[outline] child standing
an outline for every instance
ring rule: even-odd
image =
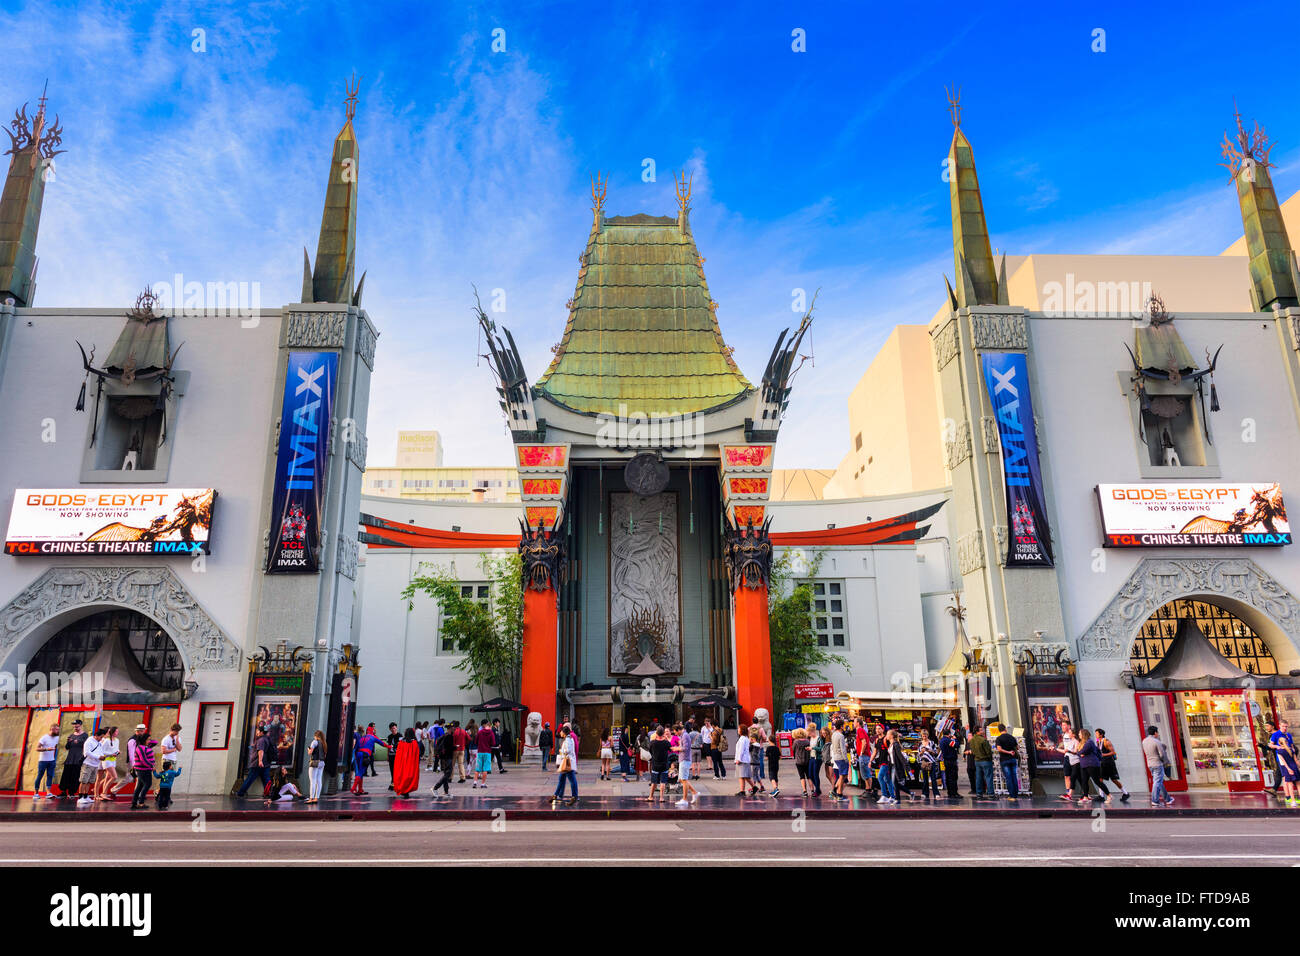
[[[170,761],[165,761],[165,768],[157,773],[158,789],[156,800],[158,810],[163,811],[168,809],[171,803],[172,786],[175,778],[183,772]]]

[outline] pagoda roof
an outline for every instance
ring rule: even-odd
[[[566,408],[585,414],[642,414],[658,418],[706,411],[733,404],[754,391],[738,368],[721,334],[697,248],[684,217],[638,215],[596,218],[588,241],[564,333],[549,367],[536,384],[537,393]]]

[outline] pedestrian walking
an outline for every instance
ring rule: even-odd
[[[108,802],[114,800],[114,788],[119,784],[118,763],[121,751],[117,726],[111,726],[105,730],[100,742],[97,751],[99,769],[95,779],[91,795],[95,801]],[[132,779],[133,775],[126,778]]]
[[[451,735],[453,742],[453,753],[454,769],[458,776],[458,783],[466,783],[466,756],[468,745],[468,733],[466,729],[461,727],[459,721],[453,721]],[[545,767],[545,750],[543,750],[543,770]]]
[[[1079,792],[1078,802],[1081,804],[1102,798],[1107,805],[1111,803],[1111,797],[1101,777],[1100,770],[1101,757],[1099,749],[1091,738],[1090,732],[1085,728],[1080,728],[1077,738],[1079,742],[1078,751],[1079,765],[1076,771],[1079,776],[1077,784]],[[1096,786],[1100,797],[1091,797],[1089,791],[1089,783]]]
[[[664,727],[661,725],[656,727],[648,742],[650,787],[646,802],[653,802],[658,798],[660,787],[663,787],[663,796],[668,797],[670,785],[669,771],[672,753],[672,743]]]
[[[1283,719],[1279,721],[1278,728],[1271,736],[1269,742],[1276,756],[1282,780],[1282,784],[1285,795],[1286,805],[1293,808],[1300,805],[1297,799],[1297,781],[1300,781],[1300,761],[1298,761],[1293,738],[1289,730],[1289,722]]]
[[[83,760],[79,776],[79,793],[78,806],[89,806],[98,798],[98,779],[100,768],[99,752],[105,728],[96,728],[83,746]]]
[[[614,743],[608,728],[602,728],[600,735],[599,751],[600,767],[599,779],[606,780],[610,779],[614,754]]]
[[[811,757],[807,729],[798,726],[792,733],[792,755],[796,773],[800,783],[802,797],[808,797],[815,795],[809,780],[809,769]]]
[[[491,752],[496,745],[496,736],[490,725],[485,722],[478,729],[474,746],[475,758],[475,778],[471,788],[487,788],[487,778],[491,771],[493,757]]]
[[[880,787],[881,793],[878,803],[889,805],[898,804],[892,757],[890,750],[890,741],[887,734],[883,732],[883,728],[877,727],[882,732],[876,739],[871,760],[869,766],[876,776]]]
[[[760,725],[754,724],[749,727],[751,765],[751,792],[767,793],[767,788],[763,781],[766,744],[766,734],[764,728]]]
[[[810,721],[805,729],[808,735],[809,761],[809,782],[813,790],[813,796],[820,797],[821,793],[820,777],[823,755],[823,740],[815,722]]]
[[[1086,793],[1086,789],[1081,780],[1082,775],[1079,751],[1081,744],[1068,723],[1066,723],[1060,735],[1059,747],[1064,755],[1063,766],[1065,793],[1061,798],[1069,803],[1075,796],[1074,791],[1078,789]]]
[[[566,782],[570,784],[572,789],[572,795],[565,803],[571,806],[578,802],[577,768],[577,752],[576,743],[568,724],[560,728],[560,738],[556,754],[557,785],[551,806],[556,807],[563,798]]]
[[[144,809],[150,787],[152,782],[157,742],[150,738],[143,724],[137,726],[137,730],[133,752],[133,766],[136,777],[136,782],[131,809]]]
[[[541,756],[541,770],[547,771],[548,759],[554,745],[554,735],[550,727],[549,721],[544,724],[539,736],[539,748]]]
[[[59,723],[56,721],[50,725],[48,732],[40,737],[37,742],[38,760],[32,800],[43,798],[52,799],[57,795],[52,791],[55,785],[54,773],[57,761],[57,751],[61,740]],[[41,790],[42,781],[48,789],[48,793]]]
[[[455,764],[455,741],[452,733],[446,732],[435,738],[435,764],[439,769],[441,776],[434,785],[431,792],[435,798],[440,788],[443,792],[443,799],[450,799],[450,784]]]
[[[373,723],[360,736],[354,747],[354,777],[351,792],[355,795],[367,795],[363,783],[366,773],[366,768],[373,765],[373,751],[379,740],[372,731]],[[267,765],[270,761],[268,754]]]
[[[678,777],[682,789],[681,797],[675,805],[682,809],[698,801],[698,791],[691,782],[694,774],[695,752],[692,743],[692,736],[690,730],[682,727],[678,747]]]
[[[766,744],[765,757],[767,777],[771,784],[771,794],[774,798],[780,795],[779,780],[779,768],[781,757],[779,746],[774,738],[769,737]]]
[[[179,766],[183,747],[180,738],[180,733],[183,728],[179,723],[173,723],[167,735],[163,737],[160,745],[162,764],[162,769],[168,769],[169,764],[174,767]]]
[[[714,779],[726,779],[725,764],[726,751],[728,744],[728,740],[724,727],[715,727],[712,732],[710,748],[714,774]]]
[[[1007,729],[1003,729],[994,742],[994,747],[996,751],[1008,792],[1009,799],[1018,799],[1019,794],[1018,783],[1018,745],[1017,740]]]
[[[497,759],[499,772],[504,774],[509,771],[504,767],[503,755],[511,758],[512,763],[517,761],[517,755],[515,749],[515,740],[512,731],[509,726],[502,726],[498,734],[499,741],[497,751]]]
[[[398,731],[398,725],[393,721],[388,726],[389,733],[385,739],[385,743],[387,751],[387,761],[390,777],[389,791],[395,790],[395,779],[394,770],[396,753],[398,746],[403,738]]]
[[[394,790],[397,796],[407,797],[418,788],[419,780],[420,758],[419,744],[416,738],[414,728],[407,728],[397,745],[393,769]]]
[[[112,785],[108,796],[113,799],[123,790],[129,788],[133,791],[135,783],[135,771],[133,765],[136,740],[134,734],[126,739],[125,745],[118,745],[119,758],[115,771],[116,780]],[[125,746],[125,760],[120,760],[121,746]],[[136,725],[138,730],[144,725]],[[116,734],[106,734],[106,736],[116,736]]]
[[[61,798],[65,800],[76,796],[78,790],[85,743],[90,736],[83,731],[83,721],[76,719],[68,736],[64,743],[66,754],[58,786]]]
[[[968,742],[967,753],[975,768],[975,778],[971,792],[972,799],[994,799],[993,750],[982,728],[975,728],[972,733]]]
[[[737,796],[745,796],[747,789],[752,790],[751,780],[752,764],[750,750],[750,739],[747,726],[742,724],[738,728],[734,757],[734,761],[738,787]]]
[[[1100,753],[1100,777],[1103,782],[1113,782],[1120,792],[1121,802],[1129,802],[1130,794],[1124,786],[1119,776],[1117,766],[1117,752],[1112,742],[1105,734],[1104,728],[1096,728],[1094,737],[1094,741]]]
[[[466,726],[466,763],[472,786],[477,782],[478,728],[477,722],[471,719]]]
[[[927,799],[939,799],[939,772],[941,757],[938,745],[931,739],[929,731],[922,729],[917,752],[917,762],[921,785],[922,796]]]
[[[870,763],[872,748],[870,736],[865,719],[859,716],[854,721],[854,752],[852,761],[858,769],[858,774],[866,795],[874,794],[875,777],[870,768]]]
[[[705,717],[699,730],[701,751],[700,757],[702,765],[712,769],[714,779],[718,779],[717,767],[713,759],[713,740],[714,730],[711,718]]]
[[[236,795],[239,799],[245,797],[248,789],[254,779],[260,779],[264,792],[270,781],[270,742],[265,733],[265,728],[259,724],[255,730],[254,740],[250,743],[247,755],[247,766],[246,777]],[[134,750],[139,740],[139,732],[144,725],[139,725],[137,729],[137,734],[133,736],[130,757],[133,770],[137,767]],[[357,785],[354,781],[354,792]]]
[[[1169,754],[1166,745],[1159,737],[1159,732],[1157,726],[1151,725],[1147,727],[1147,735],[1143,738],[1142,747],[1147,767],[1151,777],[1151,806],[1172,805],[1174,801],[1165,787],[1166,766],[1169,762]]]
[[[958,799],[959,795],[957,784],[959,755],[957,737],[954,728],[950,725],[939,741],[939,747],[943,768],[943,773],[947,799]]]
[[[323,776],[327,754],[327,745],[324,731],[316,730],[309,745],[308,757],[309,795],[306,802],[310,804],[318,803],[323,788]]]
[[[502,753],[502,747],[503,743],[501,722],[499,718],[492,721],[491,727],[494,737],[494,743],[490,750],[491,758],[491,762],[495,764],[499,772],[503,772]]]
[[[895,795],[895,802],[897,802],[897,791],[900,789],[907,794],[910,803],[921,799],[912,792],[910,781],[910,770],[907,756],[902,746],[899,732],[895,729],[891,729],[887,734],[890,751],[890,760],[894,773]]]

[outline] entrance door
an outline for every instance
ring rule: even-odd
[[[1173,694],[1168,692],[1155,692],[1137,691],[1135,695],[1140,724],[1140,734],[1145,737],[1147,727],[1154,726],[1158,729],[1160,738],[1165,742],[1171,756],[1170,771],[1166,779],[1166,789],[1171,792],[1180,792],[1188,790],[1177,723],[1175,719]],[[1147,770],[1148,788],[1151,783],[1151,774]]]
[[[673,723],[673,706],[669,703],[629,703],[625,705],[626,724],[631,728],[634,740],[642,731],[652,734],[656,726],[661,725],[668,727]]]
[[[1249,693],[1237,690],[1217,690],[1212,692],[1215,732],[1220,747],[1219,760],[1229,792],[1258,792],[1263,790],[1263,777],[1259,751],[1254,728],[1254,711],[1257,706]]]

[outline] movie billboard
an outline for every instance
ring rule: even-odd
[[[1064,770],[1065,753],[1061,746],[1066,730],[1073,732],[1074,724],[1070,697],[1038,696],[1028,695],[1028,704],[1037,766],[1038,770]]]
[[[1291,533],[1279,484],[1275,482],[1185,482],[1161,483],[1103,484],[1097,486],[1105,546],[1118,548],[1149,547],[1249,547],[1290,545]]]
[[[314,573],[320,570],[320,524],[323,518],[324,490],[339,355],[333,352],[292,352],[288,355],[272,501],[271,536],[266,573]]]
[[[987,352],[982,354],[982,367],[989,399],[995,414],[1000,443],[1006,507],[1010,528],[1004,567],[1054,567],[1046,513],[1044,484],[1041,470],[1026,358],[1023,353]]]
[[[5,554],[20,556],[77,555],[149,555],[209,553],[213,510],[217,492],[209,488],[117,488],[107,489],[16,489],[5,544]]]

